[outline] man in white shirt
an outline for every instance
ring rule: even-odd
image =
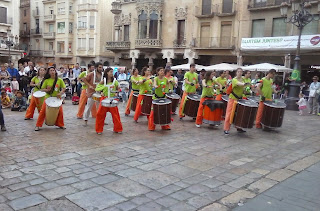
[[[319,80],[318,76],[314,76],[313,78],[313,82],[310,84],[309,89],[309,96],[310,112],[308,113],[316,115],[318,112],[318,100],[320,92],[320,82],[317,81]]]
[[[125,73],[123,68],[122,67],[119,71],[121,72],[118,74],[118,78],[117,79],[119,82],[124,81],[128,80],[127,79],[127,74]],[[118,94],[121,96],[124,103],[127,101],[127,94],[125,89],[122,89],[120,93]]]
[[[75,67],[73,69],[73,74],[75,79],[76,85],[75,83],[76,91],[78,94],[79,97],[79,92],[81,88],[81,85],[79,88],[77,82],[78,82],[77,79],[81,73],[81,69],[79,65],[79,63],[76,63]]]
[[[27,64],[27,66],[25,66],[24,71],[25,75],[26,73],[27,75],[30,70],[30,66],[33,66],[33,62],[29,61]]]

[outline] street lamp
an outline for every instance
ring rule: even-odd
[[[11,53],[10,49],[11,51],[11,46],[14,44],[13,39],[14,36],[11,34],[11,30],[9,27],[7,30],[7,40],[5,42],[6,46],[7,45],[9,52],[9,56],[8,63],[11,64]]]
[[[294,25],[298,28],[298,40],[296,52],[296,56],[294,60],[294,66],[293,71],[291,77],[292,81],[289,85],[288,99],[286,99],[287,107],[288,110],[298,110],[296,103],[298,99],[299,101],[298,95],[300,91],[301,72],[300,55],[301,37],[303,29],[309,23],[314,20],[318,20],[320,19],[310,13],[312,6],[309,1],[303,0],[291,0],[291,9],[293,13],[291,17],[287,17],[289,5],[287,2],[283,2],[280,7],[281,16],[286,17],[285,22],[290,23]]]

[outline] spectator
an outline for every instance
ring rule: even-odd
[[[309,87],[310,87],[309,96],[310,112],[308,113],[316,115],[318,111],[318,100],[320,92],[320,82],[317,81],[319,80],[318,76],[314,76],[313,78],[313,82],[311,83]]]
[[[176,93],[181,96],[182,92],[182,87],[184,79],[184,74],[182,70],[183,69],[179,69],[177,72],[176,76],[178,81],[178,87],[177,85]]]
[[[303,81],[300,86],[300,92],[304,95],[308,95],[308,92],[307,94],[309,86],[308,85],[305,81]]]
[[[20,81],[19,87],[20,89],[18,90],[22,91],[27,92],[28,88],[27,86],[28,84],[28,79],[27,75],[24,70],[26,68],[22,67],[21,68],[19,71],[20,80],[19,83]]]
[[[73,72],[75,80],[74,79],[75,83],[76,92],[78,92],[77,82],[77,78],[78,78],[81,72],[81,70],[79,66],[79,63],[76,63],[75,67],[73,68]],[[72,94],[73,96],[73,91]]]
[[[0,89],[4,84],[9,82],[10,74],[6,69],[4,64],[1,65],[0,76]]]
[[[80,98],[79,97],[75,91],[72,98],[72,104],[74,105],[78,105],[79,103]]]
[[[10,83],[12,83],[12,87],[13,91],[15,90],[19,90],[19,82],[17,81],[17,77],[13,76],[12,78],[12,82]]]
[[[11,107],[11,111],[17,111],[21,112],[26,110],[26,98],[23,97],[24,93],[23,92],[19,90],[16,95],[15,99]]]
[[[298,114],[300,115],[304,115],[304,110],[308,109],[307,108],[307,104],[305,98],[304,100],[304,96],[301,92],[299,95],[299,101],[295,104],[299,105],[299,110]]]
[[[66,77],[69,79],[71,86],[71,94],[72,96],[75,91],[76,83],[76,78],[73,70],[75,69],[69,69],[69,70]]]
[[[66,76],[64,67],[60,67],[60,68],[57,72],[59,78],[63,79],[64,77],[65,76]]]
[[[11,78],[16,77],[18,81],[19,79],[19,73],[17,69],[15,68],[14,67],[14,63],[12,63],[11,62],[10,67],[7,68],[7,70],[9,73],[11,77]]]
[[[2,108],[10,108],[12,104],[10,99],[5,90],[1,89],[1,96]]]
[[[118,78],[116,79],[120,82],[123,81],[127,81],[127,74],[125,73],[125,69],[121,68],[120,71],[119,75],[118,73]],[[121,97],[123,102],[126,102],[127,100],[127,96],[126,92],[128,92],[128,90],[122,89],[121,88],[121,92],[119,94]]]
[[[203,68],[198,76],[198,81],[201,82],[202,82],[202,79],[203,81],[205,76],[206,70],[204,69]],[[200,96],[202,93],[202,83],[199,83],[200,85],[197,90],[197,92]]]
[[[0,119],[1,131],[6,131],[6,129],[4,121],[4,116],[2,110],[2,105],[1,96],[0,98]]]

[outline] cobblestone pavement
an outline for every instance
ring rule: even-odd
[[[104,133],[100,136],[94,132],[94,119],[89,119],[89,125],[85,128],[82,121],[75,118],[77,106],[72,106],[68,100],[64,110],[66,130],[46,126],[39,132],[34,131],[36,120],[24,121],[24,113],[4,111],[8,132],[0,132],[0,210],[83,210],[103,210],[114,211],[125,210],[154,211],[159,210],[188,211],[197,210],[206,211],[231,209],[241,204],[308,167],[320,161],[319,122],[320,118],[316,116],[299,116],[293,111],[286,112],[283,128],[272,132],[252,129],[245,134],[237,134],[233,128],[229,137],[224,136],[221,126],[215,129],[205,125],[200,128],[196,128],[193,121],[187,117],[181,122],[175,115],[171,131],[161,131],[157,125],[156,132],[148,132],[146,117],[142,117],[137,124],[133,122],[132,113],[128,118],[123,115],[124,106],[120,105],[121,114],[124,130],[122,134],[112,133],[112,123],[106,124]],[[109,113],[107,122],[111,122]]]

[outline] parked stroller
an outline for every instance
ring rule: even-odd
[[[64,78],[63,80],[66,86],[66,92],[65,90],[66,98],[66,99],[70,99],[72,98],[72,94],[71,90],[72,92],[72,87],[70,81],[70,79],[68,78]]]

